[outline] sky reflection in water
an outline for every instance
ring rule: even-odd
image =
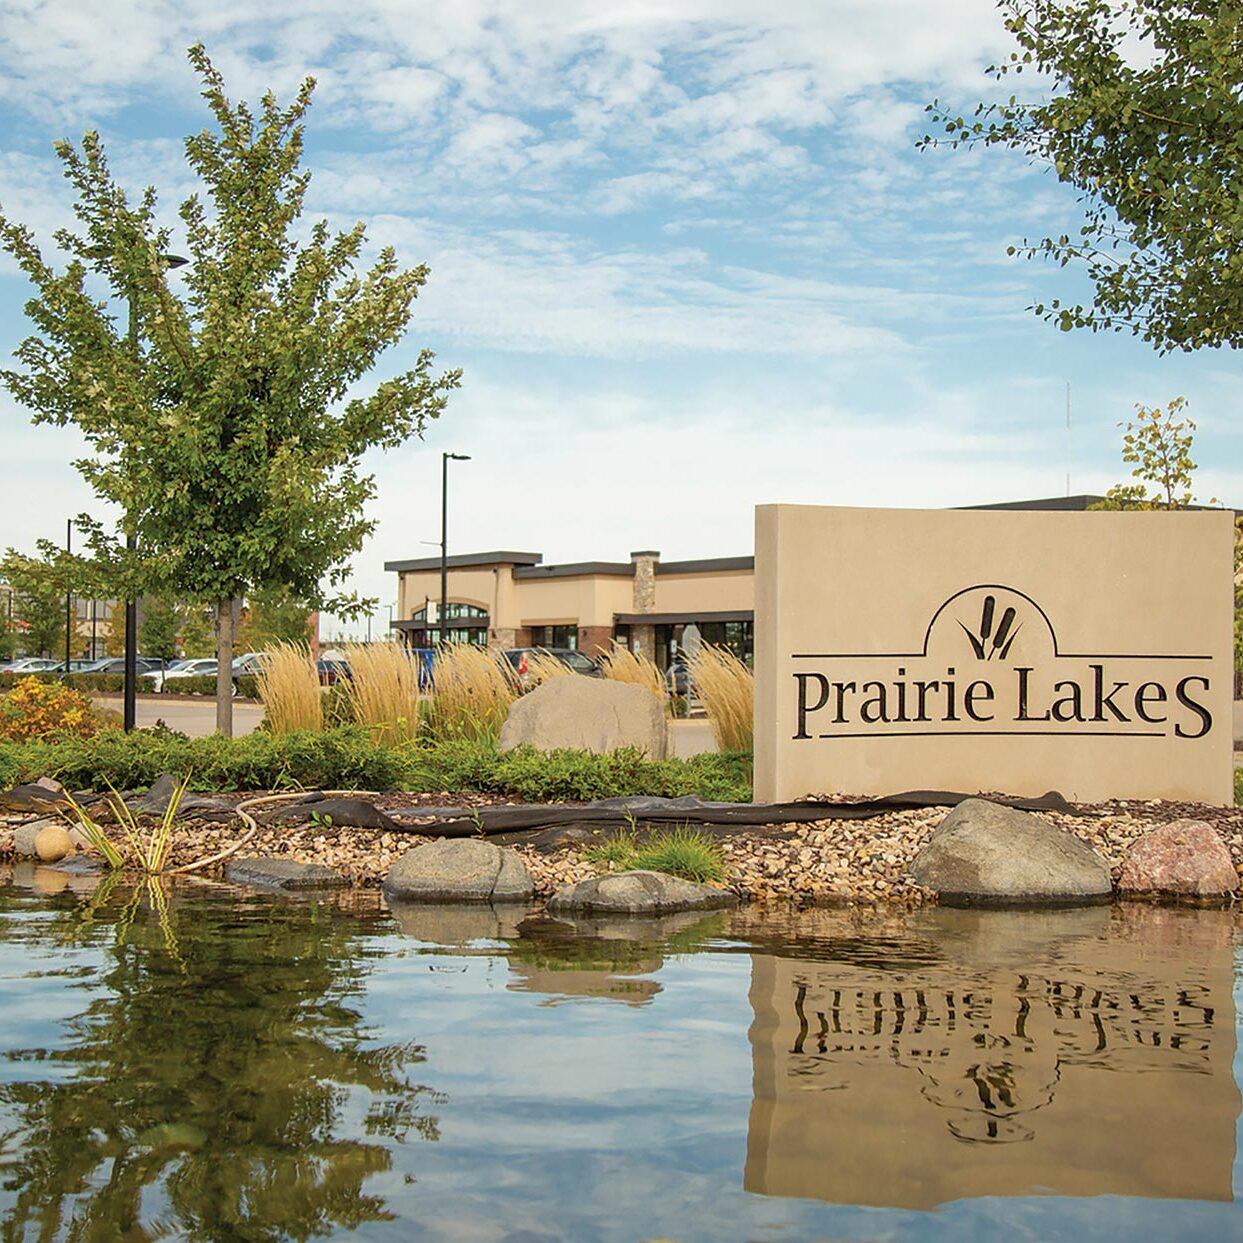
[[[167,919],[125,887],[89,897],[87,884],[24,868],[0,892],[0,1239],[443,1239],[460,1241],[970,1238],[1237,1237],[1243,1230],[1238,1204],[1237,920],[1227,912],[1100,908],[1044,914],[814,911],[787,917],[749,912],[648,925],[570,924],[520,912],[403,908],[390,915],[375,893],[296,901],[184,884],[169,893]]]

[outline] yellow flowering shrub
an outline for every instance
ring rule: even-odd
[[[18,741],[45,739],[58,734],[68,734],[79,737],[89,737],[98,732],[102,723],[86,695],[62,684],[28,677],[19,682],[9,693],[0,696],[0,738]]]

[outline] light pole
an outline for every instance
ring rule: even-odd
[[[62,681],[67,681],[71,668],[72,594],[71,569],[69,560],[72,554],[71,542],[72,524],[72,519],[68,519],[66,525],[66,621],[65,644],[65,670]]]
[[[442,647],[445,643],[447,603],[447,484],[448,461],[452,460],[463,461],[470,460],[470,455],[466,455],[444,452],[442,456],[442,528],[441,551],[441,595],[439,625],[439,642]]]

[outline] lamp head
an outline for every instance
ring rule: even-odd
[[[471,460],[470,455],[466,455],[454,453],[447,453],[445,456],[449,459],[462,461]]]

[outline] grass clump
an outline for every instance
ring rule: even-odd
[[[666,715],[671,714],[672,708],[665,679],[657,665],[645,656],[631,652],[625,645],[614,642],[610,651],[600,656],[598,661],[604,677],[617,681],[642,686],[656,696],[664,706]]]
[[[555,656],[544,650],[536,650],[526,654],[526,670],[518,676],[523,691],[529,690],[553,678],[565,676],[576,676],[573,670]]]
[[[189,782],[188,775],[177,784],[162,816],[146,830],[111,784],[107,804],[124,837],[126,851],[122,851],[108,838],[98,821],[71,797],[67,800],[77,827],[114,870],[122,868],[128,860],[132,865],[151,875],[161,873],[166,865],[172,842],[172,830],[179,806]]]
[[[260,663],[256,677],[259,696],[264,705],[266,728],[272,733],[285,734],[301,730],[318,731],[323,727],[323,696],[319,683],[318,672],[307,645],[299,643],[282,643],[267,651],[265,660]]]
[[[355,722],[371,731],[376,740],[387,743],[401,743],[415,738],[419,724],[419,703],[418,666],[402,645],[390,643],[348,644],[343,651],[353,677],[341,683]]]
[[[719,881],[726,875],[726,864],[724,851],[718,842],[702,830],[685,824],[671,829],[654,831],[642,843],[633,831],[627,830],[583,851],[588,860],[611,871],[650,870],[677,876],[700,883]]]
[[[443,740],[464,738],[475,740],[496,739],[518,691],[502,667],[498,655],[481,645],[463,644],[445,644],[437,650],[433,667],[433,691],[424,715],[425,730],[432,739]]]
[[[728,648],[705,644],[687,662],[692,685],[707,713],[718,747],[725,752],[752,751],[753,744],[754,675]]]

